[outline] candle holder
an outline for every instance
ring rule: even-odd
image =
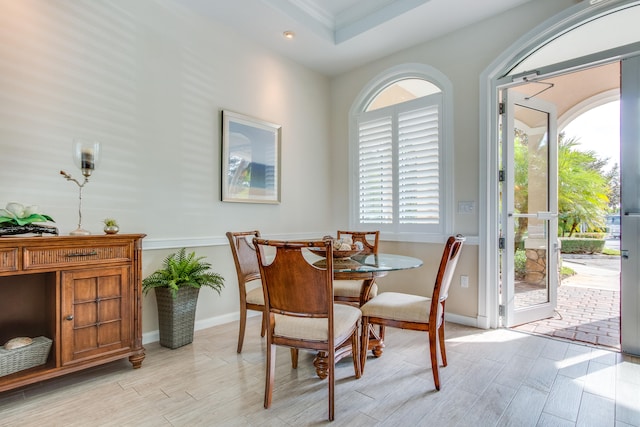
[[[100,143],[95,141],[75,140],[73,146],[73,157],[75,165],[80,169],[84,178],[82,182],[79,181],[66,172],[61,169],[60,173],[66,180],[74,182],[79,188],[78,226],[76,230],[71,231],[69,235],[90,235],[91,232],[82,228],[82,188],[89,182],[89,178],[95,169],[100,157]]]

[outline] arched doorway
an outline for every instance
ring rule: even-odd
[[[481,192],[486,192],[487,196],[480,205],[481,221],[480,240],[485,247],[480,253],[479,263],[481,280],[486,280],[486,292],[480,294],[479,315],[485,314],[489,327],[500,327],[505,311],[501,312],[499,299],[501,282],[500,267],[501,218],[498,150],[497,144],[499,133],[499,89],[516,86],[522,83],[551,79],[579,70],[584,70],[598,65],[623,61],[623,76],[635,76],[640,74],[632,57],[640,54],[640,36],[632,30],[634,21],[640,14],[640,1],[614,1],[603,4],[580,4],[543,24],[524,37],[487,68],[481,77],[481,103],[487,106],[485,113],[486,120],[481,120]],[[637,281],[640,274],[631,267],[640,264],[638,257],[636,228],[640,232],[640,226],[630,222],[626,228],[630,234],[628,242],[636,241],[635,246],[626,254],[637,258],[629,263],[626,287],[623,273],[622,290],[631,302],[622,307],[622,350],[636,354],[640,353],[640,312]],[[622,113],[623,141],[628,141],[627,146],[637,145],[638,125],[632,123],[633,111],[627,110]],[[639,91],[631,78],[626,86],[623,78],[622,97],[637,100]],[[627,162],[627,187],[629,193],[635,192],[638,184],[630,171],[638,165]],[[621,28],[630,30],[619,32],[620,38],[612,37],[604,41],[599,37],[603,32],[612,33]],[[598,37],[588,37],[590,31],[597,33]],[[632,158],[635,153],[631,150],[628,154]],[[638,221],[629,216],[628,221]]]

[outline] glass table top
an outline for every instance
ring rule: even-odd
[[[346,273],[351,272],[378,272],[402,270],[420,267],[424,263],[419,259],[402,255],[379,253],[378,254],[356,255],[346,258],[334,258],[333,263],[333,271]],[[309,261],[318,267],[322,267],[326,265],[326,260],[317,255],[309,253]]]

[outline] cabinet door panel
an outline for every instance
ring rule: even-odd
[[[74,363],[85,358],[116,353],[129,350],[131,345],[130,330],[132,308],[129,303],[130,293],[130,270],[128,266],[86,270],[66,271],[62,273],[62,339],[63,345],[62,364]]]

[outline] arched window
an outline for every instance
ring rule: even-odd
[[[445,191],[451,169],[448,159],[451,131],[450,124],[451,84],[442,74],[431,68],[423,65],[411,64],[391,70],[373,81],[362,93],[352,109],[351,132],[351,164],[355,171],[350,174],[352,191],[351,216],[352,226],[363,228],[377,228],[400,239],[403,233],[411,233],[411,239],[428,241],[427,235],[442,235],[452,227],[447,222],[451,191]]]

